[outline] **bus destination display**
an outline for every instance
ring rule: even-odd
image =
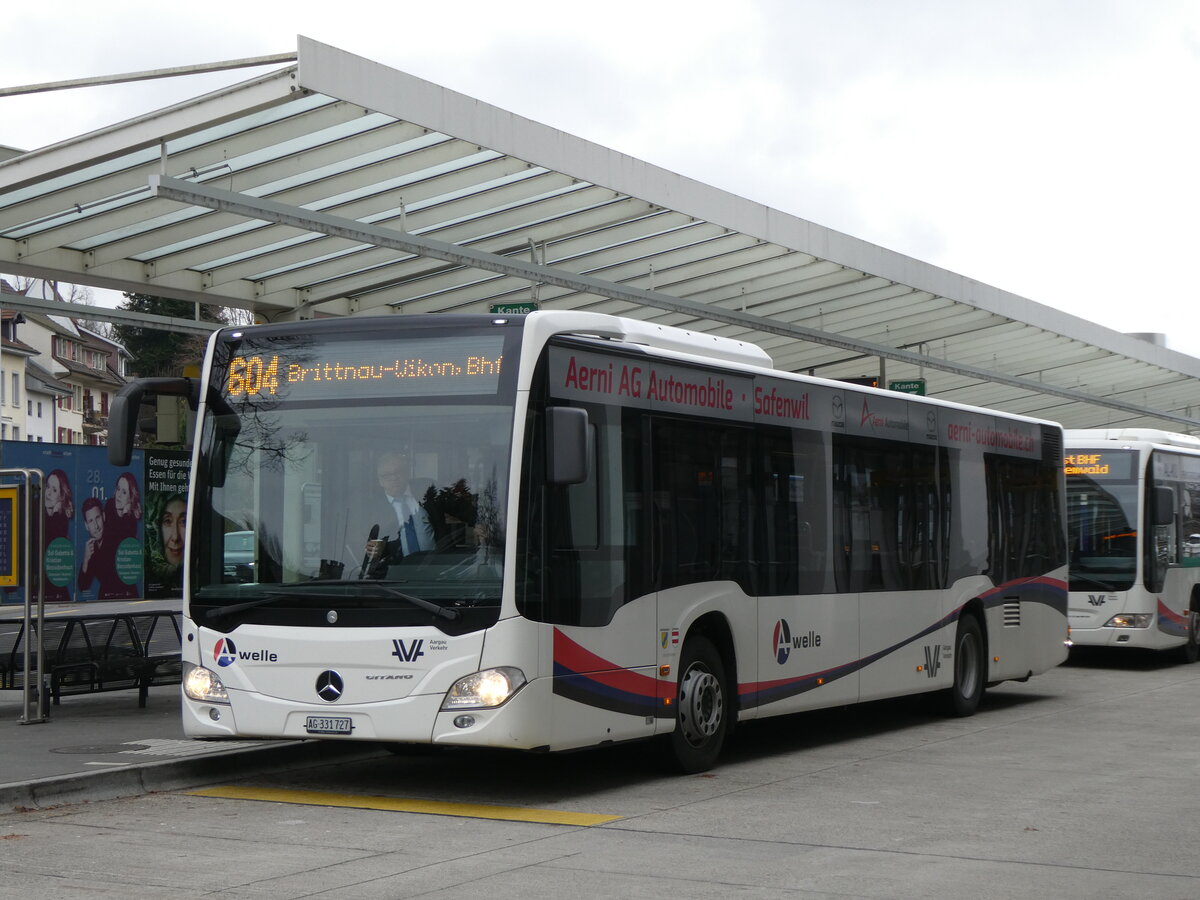
[[[503,362],[503,335],[488,335],[480,337],[429,338],[419,341],[339,341],[323,345],[267,346],[237,346],[228,359],[221,388],[228,399],[254,403],[276,399],[303,400],[379,397],[496,394]]]
[[[1127,451],[1083,450],[1076,450],[1064,455],[1064,471],[1067,476],[1086,476],[1096,479],[1129,480],[1132,476],[1132,464],[1135,457]]]

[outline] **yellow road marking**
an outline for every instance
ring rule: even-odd
[[[366,809],[538,823],[586,826],[600,825],[619,820],[621,816],[591,814],[561,810],[536,809],[482,804],[473,804],[406,798],[395,798],[261,787],[222,786],[186,792],[190,795],[218,798],[251,800],[309,805]]]

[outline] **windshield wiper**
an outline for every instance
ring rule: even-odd
[[[319,599],[342,600],[347,598],[346,592],[311,592],[306,589],[313,585],[325,586],[329,585],[373,587],[388,595],[405,601],[436,616],[453,621],[460,617],[458,611],[399,590],[377,580],[364,579],[352,580],[336,580],[323,579],[306,582],[300,582],[288,585],[288,591],[269,591],[264,596],[248,601],[207,610],[205,616],[209,619],[213,619],[273,603],[280,599],[293,596],[298,592]]]
[[[1069,581],[1083,581],[1101,588],[1107,591],[1116,591],[1115,587],[1112,583],[1100,580],[1083,574],[1078,572],[1071,572],[1069,576]]]

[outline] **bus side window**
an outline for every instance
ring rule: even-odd
[[[558,523],[564,527],[551,537],[557,540],[556,550],[596,550],[599,544],[599,526],[600,506],[599,489],[594,454],[587,469],[585,481],[565,485],[566,503]],[[589,439],[593,448],[596,442],[595,427],[588,425]]]
[[[1174,486],[1159,483],[1154,486],[1150,501],[1153,507],[1147,512],[1150,519],[1147,525],[1152,527],[1153,543],[1153,554],[1147,565],[1147,572],[1151,590],[1160,591],[1166,574],[1166,567],[1179,564],[1178,546],[1180,541],[1177,527],[1178,503]]]
[[[778,596],[822,593],[832,589],[827,580],[829,508],[825,442],[819,432],[765,428],[761,434],[762,462],[767,473],[763,481],[763,549],[756,555],[762,559],[761,594]]]
[[[755,594],[754,578],[750,566],[750,433],[746,429],[710,423],[657,418],[652,428],[653,489],[652,494],[652,534],[654,541],[654,568],[659,589],[712,580],[736,581],[747,594]]]
[[[987,573],[996,584],[1042,573],[1062,564],[1066,557],[1065,537],[1062,526],[1063,516],[1054,468],[1036,461],[986,453],[984,459],[989,512],[988,559]]]
[[[550,620],[563,624],[599,624],[588,621],[594,618],[588,577],[584,577],[585,556],[597,548],[599,505],[596,464],[597,454],[593,453],[585,480],[568,484],[546,484],[544,489],[547,497],[547,527],[544,537],[548,550],[546,570],[546,599],[553,609]],[[595,425],[588,424],[589,438],[595,443]]]
[[[880,439],[834,436],[834,470],[835,574],[838,591],[882,591],[944,588],[946,583],[949,523],[949,467],[947,454],[932,447]]]

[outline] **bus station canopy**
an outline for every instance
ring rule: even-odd
[[[923,380],[931,396],[1061,421],[1067,427],[1140,426],[1200,434],[1200,360],[1101,326],[720,190],[303,36],[283,67],[216,92],[0,162],[0,272],[252,310],[263,321],[349,315],[571,308],[619,314],[755,342],[771,354],[776,368],[834,378],[878,377],[885,386],[912,389]],[[203,329],[205,323],[174,320],[172,327]],[[105,318],[98,307],[83,307],[79,316]]]

